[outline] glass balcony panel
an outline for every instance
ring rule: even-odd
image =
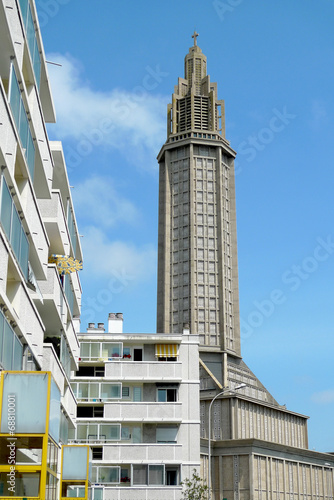
[[[12,67],[11,75],[10,98],[10,105],[17,128],[18,128],[20,116],[21,98],[20,88],[19,87],[15,72]]]
[[[12,369],[16,371],[22,370],[23,347],[16,335],[14,335],[14,348],[13,361],[13,365]]]
[[[164,483],[164,466],[162,465],[149,465],[149,485],[163,485]]]
[[[60,424],[60,440],[62,444],[66,444],[68,443],[69,433],[69,425],[68,421],[66,417],[63,413],[61,413]]]
[[[0,497],[10,498],[23,497],[39,497],[40,472],[28,473],[23,473],[16,471],[15,476],[15,480],[13,481],[13,485],[15,489],[14,496],[12,491],[8,488],[12,487],[11,482],[8,478],[6,472],[0,472],[0,483],[2,486],[2,492],[0,495]]]
[[[31,133],[29,128],[28,132],[26,156],[29,172],[32,180],[34,179],[34,175],[35,157],[35,148]]]
[[[59,442],[60,422],[61,409],[60,408],[60,397],[61,399],[60,390],[52,378],[51,381],[51,393],[50,406],[49,429],[49,433],[52,438],[58,443]]]
[[[19,0],[20,7],[23,20],[24,26],[26,26],[27,19],[28,5],[28,0]]]
[[[26,27],[26,33],[28,45],[31,57],[32,62],[33,60],[34,48],[35,32],[33,19],[30,7],[28,4],[27,22]]]
[[[69,232],[74,254],[74,258],[76,254],[76,243],[77,245],[76,238],[76,233],[75,228],[73,215],[72,210],[70,204],[68,205],[67,214],[67,220]]]
[[[80,487],[76,486],[72,485],[74,486],[68,486],[67,491],[66,498],[84,498],[85,496],[85,487]]]
[[[92,474],[91,481],[92,483],[96,483],[99,481],[97,480],[98,474],[98,467],[92,467]]]
[[[80,357],[83,358],[89,358],[90,356],[90,346],[91,344],[86,342],[82,342],[80,346]]]
[[[10,239],[13,250],[18,259],[19,258],[20,252],[21,229],[21,222],[18,214],[15,208],[13,206],[12,222],[12,226],[11,235]]]
[[[63,448],[63,469],[62,473],[63,480],[87,480],[88,451],[88,447],[82,447],[70,446]]]
[[[100,438],[103,442],[103,440],[108,441],[115,441],[120,440],[121,432],[121,428],[120,424],[101,424],[100,427]]]
[[[34,52],[33,65],[35,77],[37,85],[38,89],[39,88],[40,82],[41,64],[41,60],[38,48],[36,37],[34,39]]]
[[[132,439],[133,443],[141,443],[142,441],[142,431],[141,427],[133,427],[132,430]]]
[[[9,240],[10,237],[11,225],[12,213],[12,198],[10,192],[6,183],[3,176],[2,178],[1,207],[0,219],[4,230]]]
[[[146,485],[147,483],[147,465],[133,465],[133,485]]]
[[[61,339],[60,348],[60,361],[69,380],[70,377],[71,367],[71,359],[68,347],[65,339],[62,335]]]
[[[3,347],[4,331],[4,321],[5,321],[3,316],[1,312],[0,314],[0,365],[2,365],[3,361],[2,355],[3,351]]]
[[[101,399],[105,400],[108,399],[120,399],[121,397],[121,384],[101,384]]]
[[[88,441],[90,442],[94,442],[98,440],[98,425],[96,424],[89,424],[87,427],[87,433]]]
[[[31,464],[41,465],[42,461],[42,438],[33,436],[27,436],[23,437],[16,437],[15,442],[15,465],[33,465]],[[7,437],[0,437],[0,465],[8,465],[13,457],[11,454],[10,447],[8,446],[9,442]]]
[[[75,429],[71,428],[69,428],[68,431],[68,439],[71,440],[75,440]]]
[[[18,258],[20,266],[25,277],[27,280],[28,272],[28,268],[29,248],[29,243],[26,235],[22,226],[21,231],[21,240],[20,253]]]
[[[77,439],[80,440],[86,440],[88,435],[88,424],[78,424],[77,427]]]
[[[88,399],[88,394],[89,384],[87,383],[78,383],[77,396],[78,399]]]
[[[103,500],[103,488],[94,488],[96,487],[92,488],[92,500]]]
[[[156,432],[156,439],[157,443],[172,443],[177,441],[177,434],[178,428],[174,426],[169,426],[171,427],[157,427]]]
[[[21,108],[20,113],[19,128],[19,134],[21,141],[22,146],[24,150],[25,158],[27,154],[28,137],[29,125],[28,119],[23,105],[22,99],[20,104]]]
[[[120,467],[100,467],[99,470],[99,480],[103,483],[119,483],[120,481]]]
[[[79,384],[71,382],[73,383],[70,384],[74,394],[77,399],[78,397],[78,388]]]
[[[100,356],[100,344],[96,342],[88,344],[90,345],[90,356],[92,360],[95,360],[99,358]]]
[[[94,400],[99,399],[99,384],[97,383],[93,383],[89,384],[89,399],[93,399]]]
[[[15,433],[44,433],[46,426],[46,413],[48,385],[48,374],[26,373],[7,373],[4,375],[3,400],[6,404],[10,397],[14,397],[18,403],[16,407]],[[1,421],[1,433],[9,433],[7,416],[7,412],[2,412]]]
[[[113,359],[118,359],[122,358],[122,344],[120,343],[102,343],[102,357],[106,359],[112,360]]]
[[[4,330],[3,354],[3,365],[6,371],[7,370],[12,370],[13,356],[13,340],[14,336],[11,328],[7,321],[5,321]]]
[[[64,289],[68,304],[72,317],[73,317],[74,298],[74,294],[72,288],[70,279],[69,274],[66,274],[64,277]]]

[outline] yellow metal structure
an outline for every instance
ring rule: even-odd
[[[60,497],[60,500],[66,500],[70,497],[69,492],[76,493],[71,495],[71,498],[75,498],[78,500],[90,500],[91,496],[90,479],[90,474],[89,470],[90,462],[90,447],[87,445],[62,445],[61,466]],[[64,478],[64,455],[67,449],[81,449],[84,453],[86,450],[86,462],[83,468],[80,473],[81,479],[71,478],[67,477],[69,476],[68,470],[66,474],[67,478]]]
[[[60,447],[49,435],[49,424],[51,389],[51,372],[23,372],[25,371],[10,372],[2,371],[0,378],[0,418],[2,422],[3,412],[7,411],[9,423],[9,417],[13,423],[13,418],[8,411],[8,406],[3,399],[4,393],[4,383],[6,375],[11,374],[30,375],[35,374],[47,376],[47,393],[45,417],[45,427],[43,433],[15,433],[15,426],[9,426],[10,432],[4,433],[0,432],[0,499],[3,498],[7,499],[11,498],[31,500],[57,500],[57,459]],[[40,457],[37,461],[39,463],[31,463],[23,464],[17,463],[15,459],[20,447],[26,451],[30,450],[32,446],[37,447],[33,450],[41,450]],[[22,490],[22,495],[16,493],[16,489],[25,489],[24,481],[20,481],[20,487],[17,481],[24,478],[25,481],[38,483],[36,490],[37,495],[27,496]],[[5,491],[3,478],[7,478],[7,491]]]

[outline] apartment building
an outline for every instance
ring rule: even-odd
[[[69,380],[71,370],[77,370],[79,353],[76,325],[79,321],[81,302],[81,289],[78,271],[81,267],[82,255],[63,152],[60,142],[49,143],[45,123],[55,121],[55,112],[47,72],[47,68],[34,0],[0,0],[0,262],[0,498],[38,498],[48,500],[70,496],[80,485],[82,497],[88,495],[87,471],[89,456],[88,447],[63,449],[65,464],[71,454],[77,454],[77,463],[81,463],[83,471],[69,469],[61,476],[61,446],[67,444],[68,432],[75,426],[76,402]],[[60,489],[60,477],[64,481]]]
[[[199,470],[199,384],[198,337],[190,334],[189,329],[185,328],[182,334],[171,334],[165,335],[153,334],[123,333],[123,314],[110,313],[106,330],[103,323],[89,324],[86,332],[79,334],[80,347],[79,370],[72,376],[71,384],[78,403],[76,429],[71,429],[69,435],[71,443],[90,445],[92,450],[92,487],[95,500],[128,499],[180,499],[182,490],[181,481],[192,474],[193,469]]]

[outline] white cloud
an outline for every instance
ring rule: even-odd
[[[81,79],[81,64],[69,55],[48,54],[47,59],[62,65],[61,67],[49,64],[48,68],[57,115],[56,134],[63,140],[68,138],[81,142],[82,149],[87,142],[93,147],[100,146],[121,150],[128,158],[145,163],[149,157],[151,165],[166,137],[166,105],[169,99],[152,93],[145,89],[145,85],[139,85],[130,92],[121,89],[113,88],[108,92],[96,91]],[[129,155],[129,148],[136,148],[135,154]],[[154,86],[156,93],[159,82]]]
[[[95,227],[87,227],[84,231],[84,237],[82,241],[84,256],[84,270],[89,272],[93,279],[123,277],[124,285],[130,286],[150,279],[156,270],[156,262],[157,254],[155,246],[150,244],[139,246],[121,241],[109,241],[104,233],[99,229]]]
[[[123,197],[115,186],[113,180],[109,177],[94,176],[85,180],[80,184],[74,186],[72,193],[75,208],[78,218],[85,221],[85,225],[92,224],[108,228],[116,225],[119,223],[124,223],[132,225],[137,224],[141,217],[140,212],[131,201]]]
[[[311,398],[315,403],[325,404],[334,403],[334,389],[330,389],[328,390],[320,391],[313,394]]]

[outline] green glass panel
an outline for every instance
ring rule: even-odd
[[[2,312],[0,312],[0,363],[1,365],[3,361],[2,358],[3,347],[4,329],[4,320],[5,322]]]
[[[23,104],[22,100],[21,99],[20,105],[21,109],[20,111],[19,130],[19,134],[24,152],[25,157],[27,157],[28,141],[28,133],[30,133],[29,128],[29,124],[28,120]]]
[[[10,240],[14,253],[18,260],[19,260],[20,252],[21,230],[21,222],[18,214],[15,208],[13,206],[12,222],[12,226],[11,231]]]
[[[3,353],[3,363],[5,370],[12,370],[13,358],[13,345],[14,335],[12,330],[10,326],[7,321],[5,321],[4,328],[4,332]]]
[[[18,371],[22,369],[23,348],[23,347],[21,343],[16,335],[14,335],[14,345],[13,364],[13,370]]]
[[[163,485],[164,483],[164,466],[162,465],[149,465],[149,485]]]
[[[2,182],[1,205],[1,210],[0,217],[1,223],[6,234],[9,240],[10,238],[11,225],[12,213],[12,198],[6,183],[3,176],[2,178]]]
[[[21,95],[18,83],[15,72],[13,67],[12,65],[11,72],[11,81],[9,101],[10,101],[10,105],[13,115],[17,128],[18,130],[19,128],[20,113],[21,99]]]
[[[17,402],[16,409],[16,416],[15,429],[16,433],[44,433],[46,428],[46,416],[48,385],[48,375],[43,373],[6,373],[4,377],[3,397],[3,401],[7,401],[10,395],[14,395]],[[3,412],[1,418],[1,432],[5,433],[9,432],[6,412]]]
[[[27,142],[27,145],[26,158],[30,175],[30,176],[33,181],[34,177],[35,157],[35,148],[31,133],[29,128]]]
[[[25,28],[26,26],[27,20],[28,4],[28,0],[19,0],[20,7],[23,20],[24,26]]]
[[[35,31],[34,24],[30,6],[28,6],[27,20],[26,31],[27,40],[30,53],[31,57],[32,62],[33,60],[34,49]]]
[[[51,381],[51,393],[50,406],[49,429],[49,433],[52,438],[59,444],[60,420],[61,411],[60,406],[60,390],[52,378]]]
[[[22,272],[27,280],[28,272],[28,268],[29,248],[29,243],[26,235],[22,226],[21,231],[21,242],[19,260]]]
[[[63,480],[86,480],[87,478],[88,448],[84,447],[74,447],[69,446],[63,448]]]

